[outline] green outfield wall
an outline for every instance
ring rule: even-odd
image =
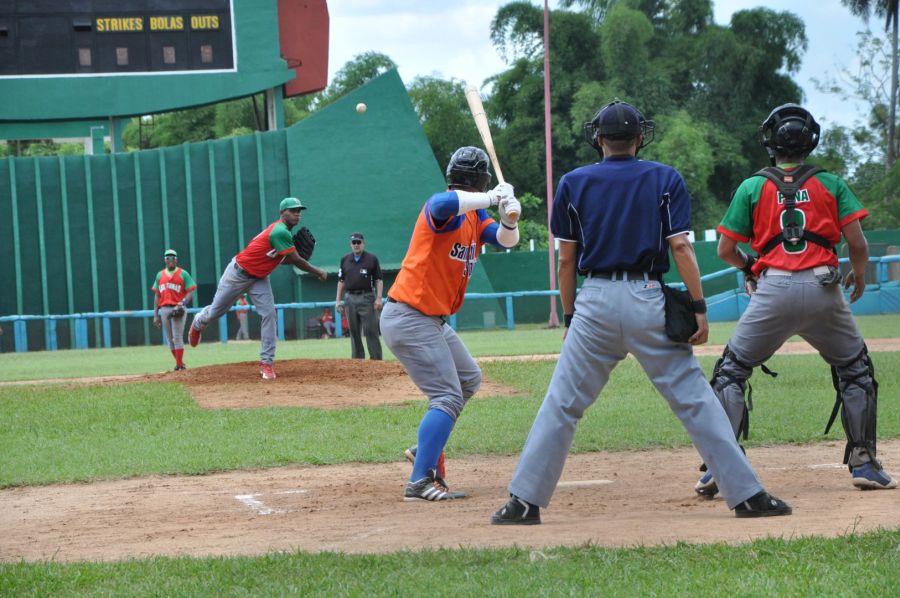
[[[442,173],[433,156],[399,75],[392,70],[289,129],[148,151],[108,155],[12,158],[0,161],[0,252],[8,258],[0,261],[0,279],[5,283],[0,299],[0,315],[38,315],[152,309],[151,286],[156,272],[163,267],[162,253],[170,246],[178,251],[180,263],[198,282],[195,306],[209,303],[224,266],[253,236],[278,217],[278,203],[286,195],[296,195],[308,206],[302,222],[313,230],[319,241],[312,261],[333,273],[325,284],[297,276],[291,267],[280,267],[271,278],[277,302],[307,301],[312,296],[334,297],[339,258],[349,250],[349,233],[361,229],[388,270],[397,268],[405,253],[412,225],[424,199],[444,185]],[[160,332],[141,319],[116,319],[114,324],[113,345],[161,343]],[[289,315],[285,322],[288,336],[301,335],[306,314]],[[45,335],[39,324],[29,324],[29,348],[42,349]],[[89,346],[101,346],[100,322],[93,321]],[[60,322],[60,349],[75,335]],[[359,115],[354,107],[362,100],[371,107]]]

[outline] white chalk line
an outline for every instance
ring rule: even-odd
[[[563,481],[558,483],[558,487],[589,487],[610,484],[614,483],[612,480],[600,479],[595,480],[583,480]]]
[[[294,511],[287,509],[277,509],[269,507],[255,497],[263,496],[267,493],[255,493],[253,494],[235,495],[234,499],[240,502],[252,510],[259,515],[281,514]],[[305,494],[307,490],[298,489],[268,493],[274,495]]]

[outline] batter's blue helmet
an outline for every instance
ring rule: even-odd
[[[479,191],[486,191],[491,181],[490,160],[486,152],[480,148],[468,146],[456,150],[449,161],[446,171],[447,184],[451,187],[466,187],[473,188]]]

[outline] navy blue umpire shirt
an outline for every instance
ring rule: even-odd
[[[558,185],[551,216],[551,230],[557,239],[579,243],[577,267],[579,272],[623,270],[662,273],[669,271],[668,246],[667,238],[690,231],[690,198],[682,176],[671,166],[651,161],[639,160],[631,156],[610,156],[600,162],[578,168],[564,175]]]

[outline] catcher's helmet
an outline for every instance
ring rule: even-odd
[[[585,136],[589,144],[602,153],[599,138],[604,137],[611,139],[620,140],[634,139],[639,135],[644,136],[638,150],[652,142],[654,138],[655,126],[653,121],[644,119],[643,115],[633,106],[616,98],[614,100],[602,108],[596,113],[591,121],[584,124],[583,128]]]
[[[795,103],[788,103],[777,107],[773,110],[759,128],[760,143],[766,150],[769,155],[771,163],[775,165],[775,155],[805,157],[817,147],[820,134],[820,127],[811,114],[805,109]]]
[[[451,157],[446,170],[447,183],[451,187],[470,187],[483,192],[486,191],[491,181],[490,161],[486,152],[480,148],[468,146],[457,149]]]

